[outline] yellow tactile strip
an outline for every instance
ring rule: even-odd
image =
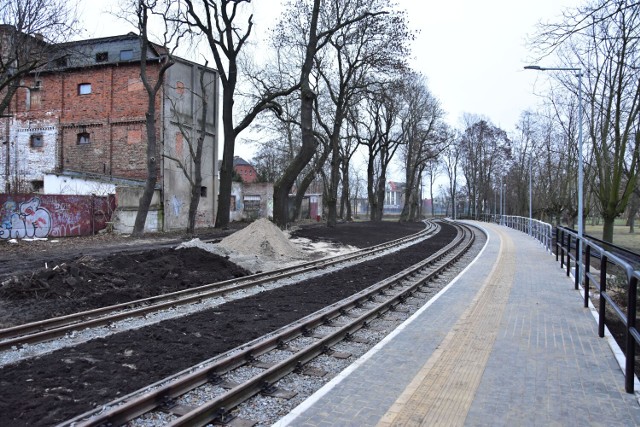
[[[414,379],[379,422],[378,427],[395,426],[450,426],[463,425],[479,384],[494,343],[515,275],[515,252],[513,242],[509,236],[495,227],[501,241],[497,261],[489,275],[469,306]]]

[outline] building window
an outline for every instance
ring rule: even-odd
[[[43,147],[43,136],[38,134],[39,135],[31,135],[30,140],[30,146],[33,148],[39,148]]]
[[[230,211],[236,211],[236,196],[231,196],[230,205]]]
[[[132,60],[133,56],[133,50],[121,50],[120,53],[120,59],[121,61],[125,61]]]
[[[108,60],[108,52],[97,52],[95,56],[95,61],[99,63],[100,62],[107,62]]]
[[[207,196],[207,187],[205,186],[201,186],[200,192],[200,196],[204,198],[208,197]]]
[[[66,57],[61,57],[63,58],[56,58],[54,62],[56,67],[60,68],[62,67],[66,67],[68,62]]]
[[[77,144],[80,145],[85,144],[89,144],[90,142],[90,134],[87,132],[82,132],[77,134]]]
[[[43,190],[44,186],[44,184],[43,180],[33,180],[32,182],[31,180],[32,191],[36,192],[40,192]]]
[[[244,205],[244,210],[247,211],[259,211],[261,198],[259,195],[248,195],[244,197],[243,201]]]
[[[84,95],[91,94],[92,92],[92,88],[90,83],[82,83],[78,85],[78,94],[80,95]]]

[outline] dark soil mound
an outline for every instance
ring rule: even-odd
[[[425,224],[421,222],[414,222],[404,223],[388,221],[378,222],[357,222],[339,223],[334,227],[328,227],[324,224],[320,225],[306,226],[291,233],[292,237],[300,237],[307,238],[313,241],[324,241],[343,244],[363,248],[379,244],[419,232],[425,228]]]
[[[456,234],[454,227],[444,224],[442,230],[436,236],[392,254],[289,286],[275,289],[226,303],[209,310],[178,319],[169,320],[137,330],[131,330],[0,368],[0,421],[13,426],[45,426],[54,425],[117,397],[125,394],[284,326],[394,274],[434,253],[452,240]]]
[[[164,248],[134,253],[120,253],[101,259],[83,256],[69,262],[36,271],[29,275],[16,276],[5,282],[0,288],[0,297],[4,302],[6,313],[13,311],[14,316],[9,319],[4,315],[0,316],[0,326],[49,317],[62,315],[154,296],[248,275],[248,271],[219,256],[197,248],[173,249]],[[14,311],[9,309],[13,305],[19,305],[21,309]]]

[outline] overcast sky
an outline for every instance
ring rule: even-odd
[[[581,4],[580,0],[461,0],[453,1],[397,0],[400,7],[408,11],[410,27],[419,32],[413,45],[412,66],[427,77],[430,89],[440,100],[447,114],[447,120],[451,125],[460,126],[463,113],[479,114],[487,117],[495,124],[507,131],[512,131],[522,111],[533,107],[540,101],[534,93],[535,82],[542,78],[538,72],[522,70],[529,62],[529,50],[526,43],[527,37],[535,32],[537,23],[541,21],[558,21],[563,9]],[[88,28],[87,37],[100,37],[125,33],[132,28],[105,12],[117,8],[118,0],[104,0],[100,2],[84,2],[84,18]],[[256,27],[256,36],[266,35],[269,28],[273,27],[281,9],[281,0],[253,0],[252,5]],[[249,147],[239,147],[238,153],[251,158]],[[558,65],[545,62],[546,66]]]

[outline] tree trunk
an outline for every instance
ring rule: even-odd
[[[606,242],[613,243],[613,239],[614,227],[615,217],[603,217],[603,235],[602,240]]]
[[[374,173],[375,168],[374,166],[375,158],[372,153],[370,148],[367,166],[367,195],[369,206],[369,219],[372,221],[376,221],[377,201],[377,195],[375,178]]]
[[[317,148],[317,144],[313,131],[313,105],[316,95],[310,84],[310,76],[318,46],[317,26],[320,7],[320,0],[314,0],[309,31],[309,39],[306,47],[304,64],[302,64],[300,81],[301,95],[300,121],[302,142],[300,150],[285,170],[282,177],[274,184],[274,222],[282,228],[286,227],[288,220],[288,195],[297,177],[312,158]]]
[[[629,203],[628,217],[627,222],[627,226],[629,226],[629,233],[632,234],[635,232],[635,218],[637,214],[639,208],[640,202],[639,196],[635,193],[631,195]]]
[[[341,158],[339,150],[340,138],[339,128],[341,120],[337,116],[334,125],[333,134],[331,138],[331,149],[332,153],[330,181],[328,192],[327,205],[328,211],[327,226],[334,227],[337,225],[337,196],[340,177],[340,170]]]
[[[235,133],[233,121],[233,107],[234,101],[233,96],[235,89],[235,79],[237,74],[230,71],[227,84],[223,86],[222,118],[224,137],[223,153],[220,171],[219,197],[215,225],[216,228],[225,228],[229,225],[231,195],[233,175],[233,164],[236,134]]]
[[[384,205],[386,189],[386,170],[382,171],[377,183],[376,195],[377,199],[377,208],[374,221],[382,221],[384,214]]]
[[[340,217],[347,221],[353,221],[352,215],[352,211],[350,201],[350,193],[349,170],[349,164],[345,160],[341,166],[342,178],[342,189],[341,202]]]
[[[139,201],[139,205],[134,224],[132,236],[141,236],[144,232],[144,228],[150,205],[154,194],[158,171],[157,152],[156,117],[155,96],[149,95],[148,110],[146,116],[147,148],[147,177],[143,193]]]
[[[201,133],[197,140],[196,152],[194,160],[194,174],[193,183],[191,189],[191,194],[188,218],[187,235],[194,236],[196,223],[197,210],[201,196],[202,176],[202,154],[205,136],[205,129],[206,123],[203,116]],[[205,102],[205,106],[203,108],[206,112],[206,103],[204,100],[205,95],[203,90],[203,102]]]
[[[326,162],[330,153],[330,150],[324,149],[321,156],[313,169],[307,173],[298,186],[298,190],[295,197],[294,211],[292,220],[295,220],[299,218],[301,207],[302,201],[307,190]]]
[[[300,150],[286,169],[281,177],[274,185],[274,221],[279,227],[284,228],[289,221],[288,214],[288,195],[296,179],[307,164],[309,163],[316,151],[317,143],[313,134],[312,127],[313,101],[316,95],[309,87],[308,82],[302,89],[301,109],[302,137],[302,144]]]

